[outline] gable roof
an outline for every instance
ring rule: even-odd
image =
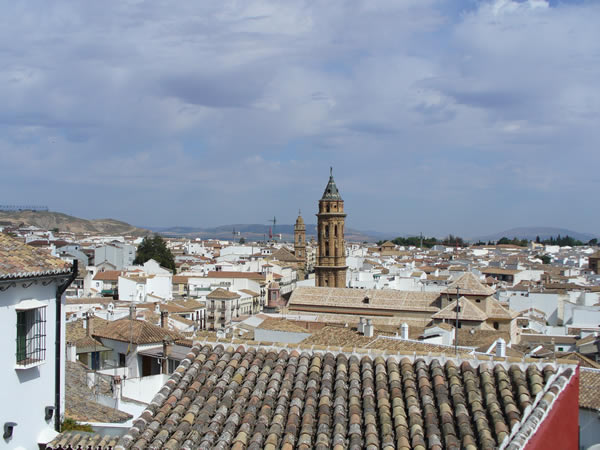
[[[499,364],[428,358],[359,355],[324,351],[281,349],[240,345],[236,347],[208,343],[195,345],[133,425],[119,441],[117,448],[403,448],[461,448],[497,448],[505,440],[515,448],[521,448],[567,385],[573,381],[574,366]],[[543,396],[545,402],[535,402]]]
[[[479,281],[474,274],[470,272],[466,272],[455,281],[448,286],[444,292],[448,294],[456,294],[458,286],[460,295],[479,295],[488,296],[494,294],[495,290],[488,286],[486,286]]]
[[[412,310],[437,312],[438,308],[433,304],[440,294],[436,292],[427,292],[373,289],[332,288],[328,287],[307,287],[301,286],[293,290],[287,307],[292,310],[296,307],[306,306],[321,307],[335,307],[369,309],[404,310]]]
[[[175,331],[159,327],[148,322],[140,320],[132,320],[128,318],[124,318],[116,321],[110,322],[96,328],[93,332],[93,336],[125,342],[131,342],[134,344],[140,344],[161,343],[166,336],[173,340],[177,340],[184,337]]]
[[[271,259],[284,262],[299,262],[300,260],[284,247],[279,248],[279,249],[272,253],[271,258]]]
[[[122,272],[118,270],[107,270],[103,271],[98,271],[94,277],[93,276],[93,280],[100,281],[118,281],[118,279]]]
[[[484,321],[488,318],[485,312],[484,312],[469,300],[465,297],[460,297],[460,308],[458,315],[459,320],[480,321]],[[434,319],[443,319],[456,320],[456,299],[431,317]]]
[[[226,271],[211,271],[207,273],[206,278],[232,278],[241,279],[245,278],[260,281],[265,281],[265,276],[257,272],[248,272]]]
[[[235,299],[240,298],[239,294],[236,293],[222,288],[217,288],[206,296],[207,299]]]
[[[11,279],[26,278],[42,276],[65,274],[69,273],[71,269],[71,265],[65,261],[59,258],[50,255],[48,251],[30,246],[5,234],[0,232],[0,279]]]

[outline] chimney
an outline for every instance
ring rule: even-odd
[[[365,319],[364,317],[360,317],[357,329],[358,333],[364,333]]]
[[[373,337],[374,330],[372,322],[372,319],[367,319],[367,322],[364,328],[364,336],[367,337]]]
[[[162,374],[168,374],[168,364],[169,342],[169,338],[170,337],[166,336],[163,339],[163,347],[162,368]],[[161,317],[162,319],[162,314]]]
[[[168,328],[168,312],[166,311],[162,311],[160,314],[160,324],[161,328]]]
[[[132,303],[129,308],[129,316],[130,320],[135,320],[136,316],[136,309],[134,305]]]
[[[88,313],[87,311],[85,319],[86,325],[86,335],[88,336],[92,336],[93,330],[92,315],[89,311]]]
[[[496,356],[499,357],[506,357],[506,343],[504,339],[503,338],[499,338],[496,342]]]
[[[401,338],[404,339],[409,339],[409,327],[407,323],[402,323],[401,328]]]

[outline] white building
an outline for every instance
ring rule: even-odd
[[[72,268],[65,262],[48,254],[42,250],[31,247],[0,233],[0,321],[3,327],[3,338],[0,342],[0,356],[3,368],[0,372],[2,380],[2,407],[0,411],[0,426],[3,432],[3,448],[22,449],[32,449],[49,442],[56,434],[64,407],[64,301],[64,292],[76,275],[76,265]]]
[[[118,291],[120,300],[136,302],[153,302],[171,300],[173,299],[172,281],[172,275],[171,271],[162,267],[154,260],[150,259],[142,266],[132,266],[128,271],[123,273],[118,279]]]

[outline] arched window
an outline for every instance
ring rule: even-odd
[[[337,237],[337,225],[334,225],[334,237]]]

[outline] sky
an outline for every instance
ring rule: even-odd
[[[48,2],[0,2],[0,204],[43,204],[52,210],[87,218],[115,218],[140,226],[213,226],[238,223],[265,223],[275,215],[279,223],[293,223],[300,209],[307,223],[316,223],[317,204],[327,183],[330,165],[346,207],[348,227],[404,234],[478,236],[520,226],[554,226],[598,234],[600,178],[600,1],[492,0],[377,0],[280,1],[276,0]]]

